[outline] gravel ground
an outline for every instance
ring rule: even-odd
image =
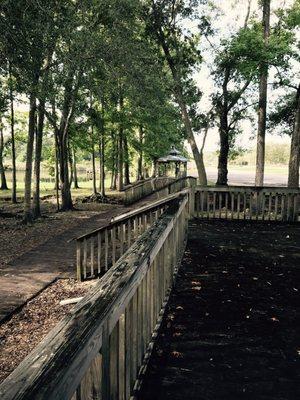
[[[36,297],[27,303],[21,310],[0,326],[0,383],[4,380],[20,363],[43,339],[47,334],[62,318],[74,305],[60,305],[59,302],[64,299],[83,296],[93,285],[97,281],[80,283],[70,279],[59,279],[47,288]]]

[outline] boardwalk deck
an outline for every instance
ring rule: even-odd
[[[201,221],[193,220],[190,224],[188,243],[175,288],[172,293],[155,348],[139,396],[139,400],[161,399],[234,400],[249,399],[254,400],[290,400],[300,398],[299,375],[299,326],[296,321],[299,316],[298,302],[299,298],[300,232],[299,225],[287,225],[276,223],[217,221]]]
[[[116,206],[108,211],[100,213],[84,220],[79,222],[78,225],[50,239],[15,259],[7,265],[0,268],[0,323],[15,310],[50,284],[54,280],[59,277],[76,277],[76,242],[70,240],[81,235],[94,230],[103,226],[110,222],[111,218],[123,213],[142,206],[152,202],[157,199],[155,195],[151,195],[130,207]]]

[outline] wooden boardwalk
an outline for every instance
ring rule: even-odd
[[[299,375],[300,370],[299,325],[299,302],[300,226],[271,223],[218,221],[201,221],[193,220],[190,224],[188,244],[178,276],[176,285],[172,293],[148,369],[144,378],[139,400],[195,399],[200,400],[292,400],[300,398]]]
[[[74,238],[101,227],[107,224],[115,216],[150,203],[157,197],[155,196],[150,196],[130,207],[117,206],[106,212],[102,212],[80,222],[74,227],[50,239],[19,257],[15,259],[0,270],[0,322],[8,317],[15,310],[46,287],[52,282],[59,277],[76,277],[76,242],[70,240]]]

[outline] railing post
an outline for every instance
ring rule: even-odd
[[[78,240],[76,242],[76,249],[77,267],[77,279],[78,281],[82,281],[82,249],[81,242],[82,241]]]

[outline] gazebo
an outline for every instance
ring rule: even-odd
[[[181,155],[181,153],[173,146],[172,145],[170,152],[165,156],[161,157],[157,160],[158,172],[159,176],[163,175],[167,175],[168,167],[172,167],[169,170],[174,166],[175,168],[175,176],[176,178],[183,177],[187,175],[187,165],[188,159]]]

